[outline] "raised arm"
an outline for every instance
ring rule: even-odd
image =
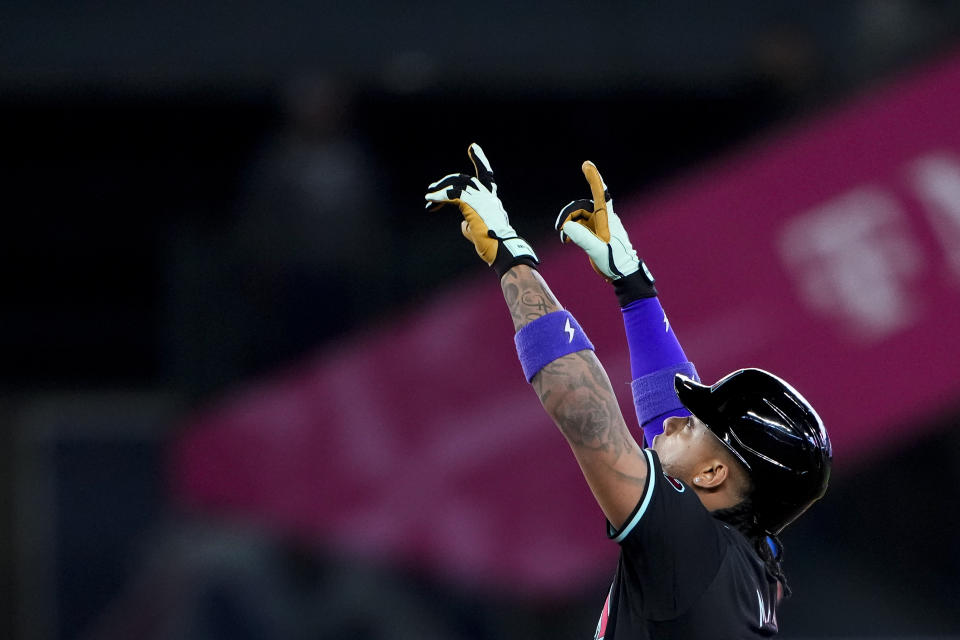
[[[631,386],[638,420],[648,443],[663,430],[663,422],[668,417],[690,415],[674,393],[674,376],[679,372],[699,381],[694,365],[687,358],[659,301],[652,274],[633,248],[625,229],[614,210],[611,196],[595,165],[588,161],[581,167],[591,189],[592,199],[574,200],[561,210],[555,224],[564,242],[573,242],[585,250],[595,271],[613,286],[622,311],[630,357],[632,380]]]
[[[600,507],[611,524],[618,528],[625,522],[639,501],[648,472],[647,463],[640,448],[627,429],[608,378],[593,352],[591,344],[570,314],[564,310],[536,269],[538,261],[531,247],[516,234],[498,197],[492,169],[479,146],[471,145],[469,153],[478,175],[451,174],[432,184],[426,198],[430,209],[447,203],[456,204],[464,218],[461,227],[463,235],[473,243],[478,253],[501,277],[501,287],[517,332],[516,341],[523,369],[546,410],[567,440]]]
[[[533,376],[531,383],[545,409],[563,434],[571,448],[595,497],[608,520],[619,529],[637,505],[647,474],[647,464],[638,445],[627,428],[608,377],[593,351],[585,349],[562,356],[548,364]],[[517,331],[547,314],[563,309],[539,273],[525,266],[518,266],[508,271],[501,281],[501,287]]]

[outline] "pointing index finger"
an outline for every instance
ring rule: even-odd
[[[594,214],[593,218],[594,222],[596,235],[605,242],[610,242],[610,235],[607,217],[607,207],[606,203],[610,200],[606,185],[594,163],[588,160],[582,164],[582,170],[590,186],[594,204]]]
[[[595,164],[588,160],[582,164],[582,170],[591,188],[592,198],[595,203],[604,203],[608,198],[607,187]]]

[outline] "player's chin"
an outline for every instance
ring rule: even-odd
[[[658,444],[658,438],[660,438],[661,434],[657,434],[659,435],[655,436],[650,444],[650,448],[659,453],[657,446]]]

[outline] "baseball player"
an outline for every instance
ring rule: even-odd
[[[568,442],[590,488],[606,518],[609,537],[620,545],[619,561],[594,638],[755,638],[777,633],[776,606],[788,591],[780,563],[782,548],[776,535],[825,493],[830,474],[831,446],[822,422],[808,402],[782,379],[757,368],[732,372],[712,386],[702,385],[680,346],[658,300],[653,277],[633,249],[597,168],[588,161],[583,166],[593,200],[575,200],[562,209],[556,223],[563,241],[575,243],[587,252],[594,269],[612,285],[622,308],[630,353],[635,409],[650,448],[642,448],[627,429],[608,378],[580,324],[559,303],[536,269],[539,261],[531,246],[517,235],[500,200],[492,167],[478,144],[467,149],[476,175],[450,174],[430,185],[426,198],[428,210],[454,203],[463,215],[462,232],[497,275],[516,330],[515,343],[524,374]]]

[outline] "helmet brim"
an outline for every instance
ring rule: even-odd
[[[685,375],[677,373],[674,379],[675,391],[681,403],[713,433],[729,452],[750,471],[751,466],[744,458],[729,442],[730,433],[729,428],[719,414],[716,399],[712,398],[712,387],[700,383]]]
[[[682,404],[696,416],[705,422],[705,418],[709,411],[711,390],[709,386],[704,385],[683,374],[677,373],[674,378],[675,391]]]

